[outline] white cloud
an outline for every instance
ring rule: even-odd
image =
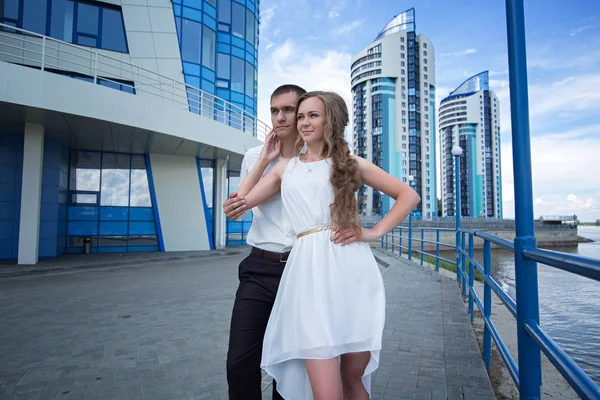
[[[271,125],[270,119],[269,106],[270,95],[275,88],[283,84],[290,83],[296,84],[308,90],[328,90],[336,92],[342,96],[351,110],[352,104],[351,99],[350,76],[348,69],[351,61],[351,54],[331,50],[314,51],[303,48],[301,44],[288,39],[283,45],[278,47],[268,54],[265,59],[260,60],[259,79],[259,93],[258,112],[259,118],[269,125]]]
[[[473,54],[477,52],[477,50],[472,48],[471,48],[460,51],[447,53],[440,54],[442,55],[439,56],[443,58],[448,57],[458,57]]]
[[[532,137],[531,142],[531,149],[533,192],[535,200],[534,211],[535,216],[546,215],[569,215],[576,214],[581,221],[594,221],[600,218],[600,175],[593,171],[600,171],[600,158],[597,153],[600,148],[600,137],[585,134],[600,130],[600,125],[575,130],[551,135]],[[504,215],[509,218],[514,218],[514,192],[512,158],[512,143],[502,143],[502,170]]]
[[[261,8],[260,17],[260,24],[261,36],[264,36],[266,32],[269,28],[271,20],[272,20],[275,15],[276,9],[276,5],[274,5],[270,7],[263,10]]]
[[[341,15],[337,12],[332,10],[330,10],[328,14],[328,17],[331,18],[335,18],[340,16]]]
[[[544,117],[550,115],[556,116],[558,114],[566,117],[574,115],[581,117],[581,111],[592,110],[596,111],[600,102],[600,74],[587,74],[570,77],[556,82],[551,85],[543,84],[530,86],[530,112],[533,117]]]
[[[587,30],[592,29],[597,27],[597,25],[586,25],[572,30],[569,34],[571,36],[575,36]]]
[[[348,35],[354,30],[362,25],[365,21],[365,19],[358,19],[360,20],[355,20],[347,24],[341,25],[335,28],[332,33],[337,36],[344,36]]]

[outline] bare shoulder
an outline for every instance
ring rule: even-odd
[[[277,163],[273,169],[277,174],[277,175],[281,177],[285,171],[285,170],[291,159],[292,158],[283,158]]]
[[[364,170],[365,168],[369,168],[370,166],[374,166],[374,164],[373,164],[367,160],[359,156],[354,155],[350,156],[357,162],[359,169],[360,170]]]

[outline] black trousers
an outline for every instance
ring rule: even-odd
[[[239,264],[239,286],[237,291],[232,314],[230,331],[229,346],[227,357],[227,377],[230,400],[262,400],[261,387],[262,380],[260,366],[264,336],[267,324],[274,302],[285,264],[278,261],[261,258],[250,255]],[[276,382],[273,386],[273,400],[284,400],[276,391]]]

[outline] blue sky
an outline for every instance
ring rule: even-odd
[[[270,92],[281,83],[297,83],[309,90],[333,90],[341,94],[350,106],[350,60],[353,55],[371,43],[378,33],[393,16],[415,6],[417,33],[425,35],[432,41],[435,48],[437,103],[467,78],[484,70],[490,70],[490,83],[501,103],[502,159],[504,214],[509,218],[514,217],[511,137],[505,12],[504,1],[460,0],[437,0],[413,2],[382,0],[261,0],[261,11],[259,69],[259,118],[269,123],[268,105]],[[581,221],[600,220],[600,2],[595,0],[571,0],[567,8],[564,1],[525,0],[529,74],[530,110],[535,209],[535,216],[553,214],[577,214]]]

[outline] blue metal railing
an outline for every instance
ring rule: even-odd
[[[491,344],[493,340],[516,386],[520,391],[521,399],[526,399],[521,388],[531,379],[541,376],[541,361],[539,370],[525,370],[526,361],[516,362],[492,320],[492,292],[498,297],[515,318],[519,319],[518,309],[523,309],[523,304],[532,303],[532,299],[523,299],[534,294],[530,293],[513,300],[501,287],[491,274],[492,259],[491,252],[492,244],[515,254],[515,246],[513,242],[484,232],[465,229],[418,227],[410,229],[406,226],[398,226],[381,239],[382,248],[396,255],[404,255],[411,260],[413,251],[420,256],[420,264],[423,265],[427,256],[435,259],[435,270],[439,271],[441,261],[451,264],[456,267],[459,287],[464,298],[468,303],[468,312],[472,322],[476,305],[482,315],[484,322],[483,357],[487,369],[491,366]],[[587,400],[600,399],[600,389],[584,371],[543,331],[538,322],[527,320],[524,330],[533,342],[534,350],[543,352],[581,398]],[[600,281],[600,260],[536,248],[523,249],[523,256],[527,261],[538,262],[592,279]],[[474,285],[476,271],[481,274],[484,286],[483,300],[477,295]],[[475,238],[483,242],[483,265],[474,258]],[[459,245],[440,241],[440,237],[444,232],[450,241],[456,232],[460,235]],[[457,258],[453,260],[440,256],[440,248],[456,251]],[[431,237],[435,233],[435,240],[425,238],[427,231]],[[412,241],[418,242],[420,249],[415,249]],[[421,232],[419,236],[409,231],[413,229]],[[519,342],[517,347],[526,346],[531,344]],[[431,252],[424,251],[427,243]],[[530,399],[541,399],[534,396]],[[539,309],[534,311],[539,315]]]

